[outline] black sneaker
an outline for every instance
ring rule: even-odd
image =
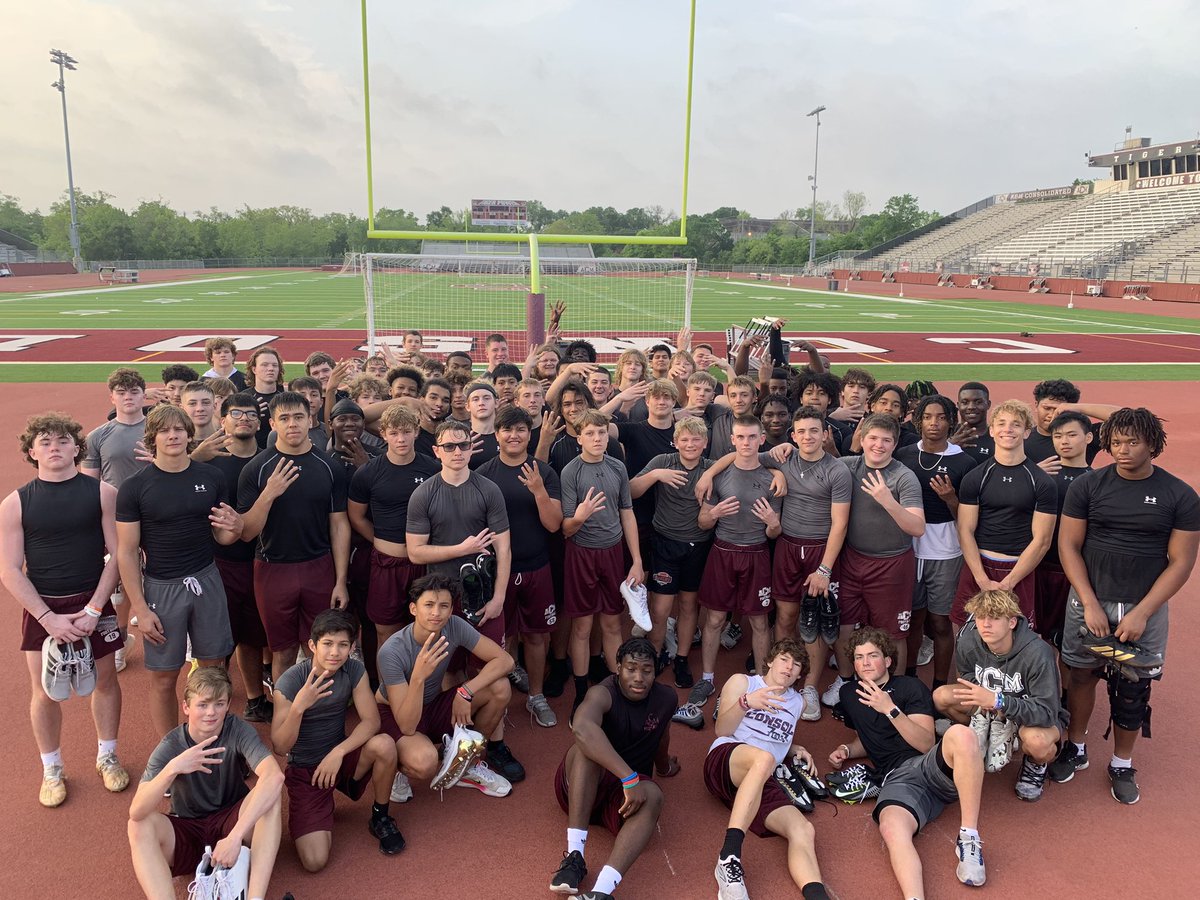
[[[462,596],[461,601],[464,617],[473,626],[478,626],[482,617],[484,608],[488,599],[485,595],[485,590],[482,576],[476,566],[471,563],[465,563],[460,567],[459,574]]]
[[[793,768],[786,761],[777,765],[774,770],[774,779],[793,804],[803,812],[808,813],[813,811],[814,803]]]
[[[270,663],[263,664],[261,680],[264,691],[268,697],[273,695],[274,688],[273,671]]]
[[[243,718],[248,722],[269,723],[273,720],[273,703],[264,695],[247,701]]]
[[[506,743],[501,741],[497,747],[486,752],[486,761],[491,769],[500,774],[510,782],[515,783],[525,780],[526,774],[523,765],[516,760]]]
[[[583,893],[577,896],[577,900],[615,900],[612,894],[594,890]]]
[[[564,852],[562,862],[552,877],[549,888],[553,892],[573,895],[578,893],[580,883],[587,877],[587,869],[583,855],[578,851]]]
[[[1135,780],[1136,768],[1116,768],[1110,765],[1107,770],[1111,785],[1111,793],[1114,799],[1123,804],[1130,805],[1137,803],[1140,798],[1140,790]]]
[[[659,652],[655,662],[655,673],[656,677],[666,670],[671,665],[671,656],[668,650],[664,649]]]
[[[1081,644],[1087,652],[1118,666],[1124,676],[1129,678],[1124,669],[1157,669],[1162,667],[1163,659],[1161,655],[1148,653],[1135,643],[1121,641],[1111,634],[1097,638],[1084,627],[1081,631]]]
[[[802,765],[791,764],[791,767],[809,795],[815,799],[823,799],[829,797],[829,790],[815,769],[811,770]]]
[[[591,657],[589,667],[588,678],[593,685],[600,683],[611,674],[604,656],[600,655]]]
[[[798,626],[801,641],[806,644],[815,643],[818,638],[820,630],[819,623],[819,601],[817,597],[804,596],[801,603]]]
[[[689,689],[693,687],[695,682],[689,666],[687,657],[681,656],[676,656],[673,661],[674,677],[674,683],[677,688],[684,689]]]
[[[840,609],[834,585],[831,585],[829,592],[819,598],[819,630],[822,638],[831,648],[835,644],[839,636],[841,622]]]
[[[1079,751],[1074,742],[1068,739],[1064,740],[1057,757],[1050,765],[1048,771],[1050,779],[1056,783],[1067,783],[1074,777],[1076,772],[1087,769],[1089,765],[1086,749]]]
[[[552,658],[549,665],[549,672],[546,677],[542,693],[548,698],[556,698],[561,696],[565,690],[565,686],[570,677],[568,662],[564,659]]]
[[[393,818],[389,815],[373,816],[368,820],[368,827],[371,834],[378,839],[381,852],[387,855],[395,855],[404,850],[406,843]]]
[[[756,674],[756,660],[753,652],[751,652],[746,656],[745,667],[746,674]]]

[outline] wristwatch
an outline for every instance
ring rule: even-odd
[[[891,709],[887,714],[890,719],[895,720],[901,715],[901,711],[897,705]]]

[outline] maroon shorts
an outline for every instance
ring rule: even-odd
[[[182,818],[171,815],[167,816],[174,833],[175,845],[171,871],[173,877],[193,875],[203,856],[205,847],[213,847],[233,830],[236,824],[242,800],[233,805],[200,818]]]
[[[710,793],[731,810],[738,789],[730,776],[730,758],[735,749],[743,744],[731,742],[719,745],[708,752],[704,762],[703,777],[705,785]],[[766,827],[765,820],[774,810],[791,806],[791,801],[773,777],[768,777],[763,787],[758,811],[748,829],[761,838],[776,835]]]
[[[839,599],[842,624],[870,625],[884,630],[894,639],[905,638],[911,623],[913,586],[916,575],[915,555],[911,549],[897,556],[887,557],[870,557],[846,545],[840,554]]]
[[[617,834],[625,821],[620,812],[625,800],[623,788],[619,779],[610,772],[605,770],[601,773],[588,821],[593,824],[602,824],[613,834]],[[565,755],[555,772],[554,783],[555,796],[563,812],[569,813],[569,788],[566,769]],[[642,775],[639,780],[651,781],[647,776]]]
[[[799,603],[808,595],[804,588],[805,580],[818,569],[825,552],[826,542],[781,535],[776,542],[772,569],[773,599],[778,602]],[[839,581],[839,569],[835,561],[832,583]]]
[[[427,736],[436,746],[440,747],[442,736],[453,733],[452,707],[456,693],[455,687],[441,691],[431,702],[424,705],[421,717],[418,722],[416,732]],[[378,704],[381,721],[380,731],[397,741],[403,736],[389,706],[385,704]]]
[[[412,617],[409,611],[409,590],[413,582],[425,574],[425,567],[413,564],[406,558],[390,556],[372,548],[370,554],[369,586],[366,610],[368,619],[377,625],[402,626],[412,622]]]
[[[293,840],[314,832],[332,832],[335,806],[334,791],[339,791],[355,802],[362,797],[370,783],[372,774],[370,768],[358,781],[353,778],[360,760],[362,748],[360,747],[344,756],[334,788],[318,788],[311,783],[316,767],[300,767],[288,765],[285,771],[285,783],[289,804],[288,827]]]
[[[240,562],[216,558],[215,562],[225,589],[231,630],[235,643],[253,648],[260,649],[267,646],[266,634],[255,599],[254,580],[254,562],[250,560]]]
[[[270,649],[276,651],[307,645],[315,617],[321,612],[330,608],[335,579],[335,571],[332,556],[327,554],[312,560],[294,563],[267,562],[256,559],[254,563],[254,592]]]
[[[106,600],[100,618],[95,620],[95,627],[89,639],[94,659],[104,658],[123,647],[122,637],[111,600]],[[48,634],[32,615],[23,610],[22,615],[20,649],[24,651],[41,651]],[[59,597],[45,596],[40,597],[54,614],[64,615],[78,613],[92,599],[93,591]]]
[[[582,547],[567,538],[564,562],[565,612],[571,619],[598,614],[619,615],[624,609],[624,601],[619,591],[627,572],[624,563],[624,541],[604,549]]]
[[[965,610],[965,605],[980,589],[969,566],[964,564],[962,568],[950,616],[952,624],[959,628],[967,622],[968,615]],[[1028,620],[1031,626],[1037,627],[1035,604],[1035,578],[1027,576],[1018,583],[1012,592],[1017,595],[1021,612]],[[1003,580],[1015,566],[1016,560],[1011,561],[990,559],[981,555],[982,566],[988,577],[997,582]]]
[[[553,632],[557,623],[559,612],[554,591],[551,567],[547,564],[539,569],[528,572],[511,573],[505,599],[505,633],[510,636],[521,634],[540,634]]]
[[[1034,574],[1036,627],[1039,634],[1046,640],[1057,646],[1061,645],[1068,597],[1071,586],[1060,564],[1043,560],[1036,568]]]
[[[771,605],[771,559],[768,545],[764,543],[757,545],[737,545],[716,539],[708,556],[698,595],[698,603],[706,609],[754,616],[767,614]]]

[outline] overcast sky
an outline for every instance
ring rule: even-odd
[[[815,121],[804,114],[822,103],[819,198],[836,201],[847,188],[864,192],[874,212],[893,194],[912,192],[925,208],[952,211],[993,193],[1062,185],[1097,173],[1085,167],[1084,152],[1110,151],[1128,126],[1158,143],[1197,137],[1200,88],[1195,0],[1155,0],[1139,29],[1134,8],[1107,0],[995,0],[985,3],[840,0],[819,6],[787,0],[700,0],[698,10],[690,210],[696,213],[731,204],[765,217],[808,203]],[[61,47],[80,62],[67,80],[76,185],[84,191],[104,190],[123,208],[160,197],[179,210],[296,205],[322,211],[366,212],[359,4],[346,0],[40,0],[6,6],[0,55],[0,190],[44,211],[66,189],[61,112],[48,50]],[[680,206],[687,0],[376,0],[369,11],[376,204],[425,213],[443,204],[463,208],[472,197],[538,199],[554,208]]]

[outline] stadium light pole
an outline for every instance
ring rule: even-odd
[[[77,61],[66,52],[53,48],[50,52],[50,61],[59,66],[59,79],[51,85],[60,92],[62,105],[69,192],[70,217],[69,238],[73,253],[73,264],[78,272],[82,269],[82,260],[78,226],[77,211],[71,158],[65,89],[65,70],[77,70]]]
[[[809,112],[806,117],[816,117],[816,135],[814,153],[814,172],[810,179],[812,183],[812,198],[810,226],[809,269],[812,269],[815,256],[815,226],[817,183],[817,171],[819,148],[820,113],[826,110],[826,106],[822,105]]]

